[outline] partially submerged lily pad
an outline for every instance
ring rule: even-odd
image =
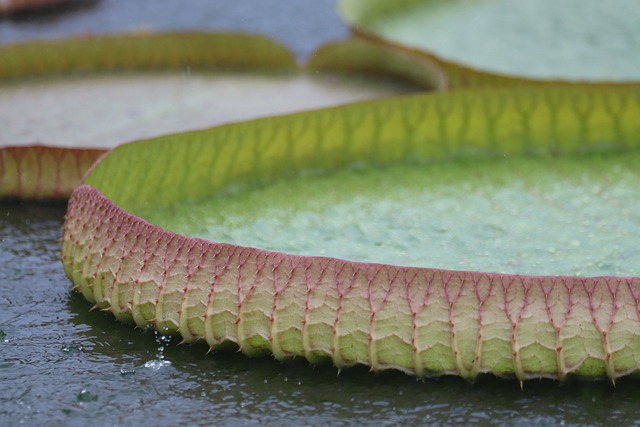
[[[396,76],[395,81],[334,73],[306,73],[298,68],[292,55],[285,47],[263,37],[240,34],[139,34],[123,36],[90,37],[46,42],[34,42],[0,47],[0,114],[4,129],[0,137],[0,197],[46,198],[67,196],[83,174],[102,152],[123,142],[175,132],[208,127],[222,123],[309,109],[414,91],[419,88]],[[43,159],[40,154],[48,151],[47,147],[65,147],[72,151],[64,156],[83,160],[81,166],[73,169],[74,174],[60,172],[65,165],[47,162],[60,156],[52,152]]]
[[[154,325],[161,333],[179,333],[186,342],[204,340],[214,349],[234,342],[248,356],[270,352],[279,360],[301,355],[314,364],[328,360],[339,368],[363,363],[373,370],[396,369],[419,376],[453,374],[472,379],[485,372],[522,379],[537,377],[565,378],[569,375],[616,378],[640,372],[639,276],[586,277],[504,274],[390,265],[384,255],[374,263],[269,251],[177,234],[183,230],[198,235],[196,228],[225,214],[226,198],[247,190],[279,185],[284,194],[245,202],[259,214],[268,199],[295,208],[301,198],[292,196],[286,180],[307,176],[306,180],[328,179],[337,195],[326,203],[355,198],[350,168],[380,175],[369,166],[406,175],[396,195],[381,195],[383,202],[413,189],[412,177],[421,176],[434,197],[452,187],[464,197],[464,177],[454,168],[465,168],[477,179],[477,170],[454,162],[501,159],[488,192],[505,199],[506,217],[517,216],[506,203],[514,198],[513,168],[530,169],[533,161],[513,157],[584,155],[585,159],[558,159],[548,164],[565,165],[574,172],[559,193],[570,194],[572,181],[582,182],[582,171],[591,172],[586,186],[603,184],[612,189],[603,195],[624,204],[624,194],[637,194],[637,153],[640,148],[640,93],[637,89],[578,86],[511,90],[471,90],[376,101],[222,126],[217,128],[162,137],[119,146],[97,164],[71,198],[64,228],[62,259],[68,276],[86,298],[123,320],[142,326]],[[556,188],[553,176],[539,178],[534,167],[527,175],[533,192],[550,193]],[[620,220],[635,223],[634,205],[623,205]],[[503,251],[517,251],[523,246],[519,240],[506,239]],[[593,210],[579,199],[564,202],[580,210]],[[490,247],[495,237],[490,233],[477,239]],[[454,205],[444,209],[443,217],[456,214]],[[616,208],[594,216],[606,220]],[[594,160],[597,152],[606,153],[607,160]],[[468,238],[463,230],[458,238],[463,245]],[[300,191],[319,191],[323,184]],[[611,172],[599,172],[601,166],[612,167]],[[320,178],[335,172],[348,175]],[[634,153],[628,159],[615,152]],[[376,197],[370,188],[362,196]],[[437,202],[422,207],[437,210]],[[522,204],[538,209],[529,199]],[[389,213],[399,223],[403,216]],[[484,219],[468,219],[472,225]]]
[[[436,54],[447,63],[462,64],[480,70],[506,75],[550,80],[640,81],[640,56],[638,52],[640,33],[637,18],[640,13],[640,5],[635,0],[617,0],[609,2],[574,0],[563,1],[545,0],[493,0],[479,1],[457,0],[410,0],[389,2],[384,0],[341,0],[340,7],[343,16],[357,31]]]

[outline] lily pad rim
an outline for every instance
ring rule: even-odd
[[[129,212],[111,200],[100,189],[85,183],[86,178],[91,175],[94,169],[98,168],[103,160],[112,154],[139,144],[152,144],[156,141],[162,141],[185,134],[195,135],[239,125],[246,125],[266,123],[274,118],[291,119],[309,114],[336,112],[346,109],[350,109],[361,105],[365,106],[405,99],[430,97],[438,93],[416,93],[395,96],[390,98],[363,100],[341,105],[291,113],[287,113],[241,121],[226,123],[206,128],[172,133],[123,143],[104,153],[91,167],[84,176],[80,187],[89,188],[96,191],[111,204],[122,211],[126,215],[139,219],[156,231],[209,243],[228,245],[232,247],[252,249],[266,253],[315,259],[331,259],[361,265],[371,265],[392,266],[407,269],[418,269],[494,275],[498,277],[520,278],[524,277],[541,279],[548,278],[572,278],[579,277],[583,279],[615,277],[621,279],[636,279],[640,276],[624,275],[573,276],[564,274],[545,274],[537,275],[508,273],[474,270],[461,270],[431,267],[421,267],[361,261],[352,261],[330,256],[300,255],[248,246],[217,242],[201,238],[188,236],[165,229],[148,222],[145,218]],[[533,88],[525,86],[489,88],[475,87],[455,88],[439,94],[443,95],[459,93],[468,94],[494,92],[507,94],[524,91],[529,91]],[[436,162],[440,163],[449,162],[484,161],[503,160],[498,154],[461,153],[444,159],[428,160],[423,163]],[[569,154],[564,153],[556,154],[520,153],[519,157],[575,156],[600,153],[599,148],[595,147],[584,152]],[[599,83],[583,83],[572,85],[568,85],[558,82],[557,84],[544,86],[564,88],[570,87],[575,90],[581,87],[597,89],[606,89],[607,85],[603,85]],[[630,150],[637,151],[633,148],[607,147],[603,154],[613,154]],[[324,174],[334,173],[334,169],[320,170]],[[291,176],[283,176],[276,179],[291,179]],[[640,90],[640,87],[633,85],[634,89]],[[293,178],[298,175],[294,173]]]
[[[362,266],[391,267],[408,270],[413,270],[446,272],[458,274],[483,275],[492,278],[501,278],[531,280],[558,279],[573,279],[580,278],[581,280],[614,278],[620,280],[634,280],[640,278],[640,276],[626,275],[577,276],[558,274],[545,275],[505,273],[477,270],[452,269],[436,267],[419,267],[408,265],[398,265],[379,262],[357,261],[342,259],[337,257],[317,255],[304,255],[264,249],[257,247],[214,241],[198,237],[188,236],[168,230],[151,223],[142,217],[128,212],[112,201],[97,188],[83,183],[75,189],[74,193],[88,192],[95,194],[99,197],[104,198],[108,206],[116,211],[132,224],[138,223],[149,230],[148,236],[153,233],[162,234],[176,238],[182,239],[186,242],[197,242],[208,245],[214,244],[230,248],[244,249],[260,253],[311,260],[332,260],[346,264]]]

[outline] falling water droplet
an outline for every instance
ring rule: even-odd
[[[158,371],[164,367],[166,366],[170,366],[171,365],[171,361],[161,360],[151,360],[146,362],[143,366],[146,368]]]
[[[120,371],[121,374],[124,375],[134,374],[136,372],[135,368],[131,367],[127,368],[121,368]]]
[[[148,361],[143,365],[146,368],[158,371],[159,370],[166,366],[170,366],[172,362],[165,360],[165,356],[164,351],[166,347],[171,341],[171,337],[169,336],[163,335],[155,331],[155,338],[158,345],[157,359]]]

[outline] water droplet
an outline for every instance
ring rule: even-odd
[[[166,366],[170,366],[171,362],[170,361],[162,360],[150,360],[152,361],[147,361],[144,365],[145,368],[151,369],[157,371],[161,369]]]
[[[134,374],[136,372],[135,369],[136,368],[131,367],[129,368],[121,368],[120,371],[121,374],[124,375]]]

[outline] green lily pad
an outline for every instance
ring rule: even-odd
[[[640,58],[637,47],[640,42],[640,33],[636,18],[640,13],[640,6],[634,0],[617,0],[609,3],[576,0],[570,1],[537,0],[529,1],[498,0],[470,1],[413,0],[392,2],[363,0],[342,0],[339,7],[345,20],[359,31],[391,41],[431,52],[444,60],[499,74],[541,79],[617,81],[640,80]]]
[[[123,142],[175,132],[208,127],[218,124],[404,93],[419,89],[402,78],[388,79],[323,72],[306,73],[297,66],[292,54],[283,46],[263,37],[241,34],[142,34],[80,38],[46,42],[35,42],[4,46],[0,50],[0,116],[3,122],[3,130],[0,136],[0,197],[66,197],[77,184],[81,176],[103,152]],[[76,163],[72,170],[68,169],[68,163]],[[61,156],[68,160],[56,162]],[[64,147],[71,152],[60,152]]]
[[[510,90],[471,90],[374,101],[160,137],[119,146],[98,162],[70,199],[64,229],[62,258],[66,274],[89,301],[140,327],[152,325],[165,334],[179,333],[186,342],[204,340],[214,349],[233,343],[246,355],[272,354],[279,359],[301,356],[313,363],[330,362],[339,368],[365,363],[373,370],[396,369],[419,376],[453,374],[472,379],[485,372],[515,378],[584,376],[616,378],[640,371],[637,301],[640,297],[640,279],[622,259],[633,258],[633,236],[638,234],[636,206],[638,168],[640,91],[628,88],[579,86]],[[526,262],[529,248],[566,258],[566,262],[537,259],[550,270],[561,264],[564,272],[575,273],[576,247],[589,242],[575,231],[596,232],[599,226],[606,231],[594,238],[596,264],[603,254],[617,262],[604,276],[532,275],[465,271],[447,262],[490,249]],[[380,242],[388,246],[363,255],[365,262],[313,255],[299,255],[219,242],[216,235],[249,224],[240,234],[279,233],[278,221],[291,230],[266,244],[292,243],[300,253],[299,240],[349,241],[347,251]],[[443,268],[394,266],[393,245],[407,246],[410,237],[437,245],[449,231],[457,243],[444,245]],[[423,219],[423,228],[397,233],[398,227]],[[372,214],[356,218],[349,229],[349,216],[371,208]],[[536,237],[546,234],[555,235],[554,248]],[[504,231],[507,237],[498,245],[495,237]],[[386,216],[380,225],[364,222]],[[423,241],[406,252],[425,249]],[[485,268],[477,257],[473,267]],[[524,226],[520,234],[508,230]]]

